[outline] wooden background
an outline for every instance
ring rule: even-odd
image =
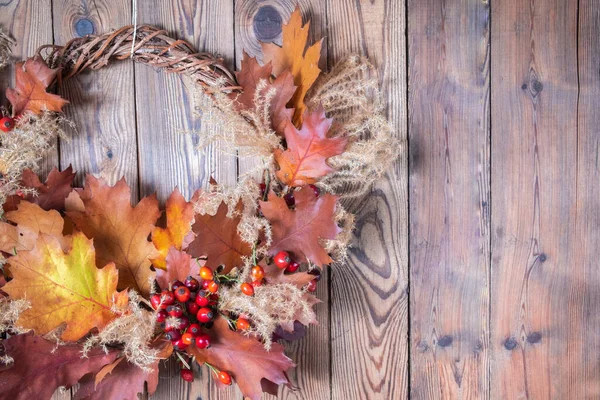
[[[389,117],[404,148],[392,171],[365,198],[350,205],[359,217],[349,264],[329,272],[318,293],[324,303],[317,308],[321,325],[310,329],[307,338],[288,347],[291,356],[301,365],[290,374],[299,390],[281,389],[281,399],[600,399],[600,234],[600,0],[504,0],[299,0],[304,16],[312,20],[311,38],[325,37],[322,66],[329,67],[350,51],[366,55],[378,65]],[[72,164],[79,172],[101,170],[113,181],[124,175],[141,197],[157,190],[162,201],[176,184],[188,195],[213,175],[221,182],[235,183],[237,172],[248,166],[213,149],[203,155],[194,151],[195,136],[177,133],[199,127],[188,93],[179,78],[158,73],[146,67],[126,62],[70,82],[63,92],[77,106],[68,108],[69,117],[77,123],[79,135],[61,144],[45,166]],[[205,51],[218,52],[232,65],[238,64],[244,48],[254,56],[259,50],[257,39],[279,41],[280,25],[294,9],[295,1],[225,0],[138,0],[138,22],[161,25]],[[64,43],[74,36],[104,32],[132,22],[132,0],[0,0],[0,24],[19,40],[14,57],[30,56],[41,43]],[[241,399],[238,390],[217,391],[204,369],[193,384],[184,383],[168,366],[161,371],[161,383],[155,399]],[[69,399],[68,392],[56,395],[56,399]],[[9,79],[3,75],[0,85],[6,86]]]

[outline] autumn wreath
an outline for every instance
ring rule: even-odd
[[[246,398],[259,399],[263,391],[276,391],[279,384],[291,385],[285,372],[294,365],[277,341],[298,338],[298,326],[316,323],[313,306],[320,301],[313,295],[323,267],[344,260],[353,224],[353,216],[342,208],[341,199],[362,195],[393,160],[398,150],[378,99],[378,85],[366,60],[351,56],[323,75],[318,67],[321,42],[307,48],[308,28],[297,9],[283,30],[282,45],[262,44],[264,65],[245,54],[239,71],[233,75],[213,54],[197,53],[187,42],[169,37],[166,32],[150,26],[126,27],[104,35],[77,38],[63,46],[42,46],[34,57],[16,65],[16,85],[5,93],[12,106],[0,121],[2,144],[0,148],[0,197],[4,212],[0,227],[0,335],[0,393],[3,399],[48,399],[58,387],[80,385],[75,398],[112,399],[136,399],[146,383],[150,394],[157,388],[159,361],[174,357],[179,361],[183,380],[193,381],[192,363],[208,366],[221,386],[235,381]],[[60,114],[67,101],[46,90],[86,70],[105,67],[113,60],[130,59],[192,79],[199,112],[203,120],[202,145],[217,141],[240,157],[256,157],[263,179],[259,182],[245,174],[235,188],[222,187],[212,180],[209,189],[197,191],[188,202],[175,188],[162,212],[154,195],[131,206],[129,188],[123,179],[112,186],[89,174],[83,188],[71,188],[75,172],[53,170],[43,184],[33,171],[44,152],[50,148],[66,122]],[[0,35],[0,61],[9,55],[10,40]]]

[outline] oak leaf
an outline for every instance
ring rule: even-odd
[[[263,214],[270,222],[272,228],[273,240],[268,254],[274,255],[280,251],[291,251],[300,259],[307,259],[318,266],[322,266],[333,261],[321,244],[319,240],[328,239],[333,240],[341,231],[334,219],[334,213],[337,201],[337,197],[327,193],[316,198],[311,187],[305,187],[295,192],[296,204],[295,210],[290,210],[283,198],[279,197],[271,191],[268,197],[268,201],[259,201],[260,207]]]
[[[225,318],[219,317],[215,319],[213,327],[207,332],[211,337],[211,346],[207,349],[199,349],[194,346],[188,347],[188,353],[194,355],[199,364],[207,363],[221,370],[228,371],[233,377],[245,398],[253,400],[260,400],[263,390],[261,382],[265,379],[277,385],[290,384],[285,372],[295,365],[284,353],[283,346],[277,343],[273,344],[270,351],[265,350],[263,345],[255,336],[247,336],[231,330]]]
[[[50,210],[52,209],[60,211],[64,210],[65,199],[72,190],[72,186],[75,175],[71,166],[60,173],[55,166],[48,175],[45,183],[42,183],[37,175],[31,169],[25,169],[22,174],[21,184],[24,188],[35,189],[36,194],[29,194],[23,197],[16,195],[9,196],[3,206],[5,212],[16,210],[18,203],[23,199],[39,205],[43,210]]]
[[[314,183],[320,178],[335,170],[327,164],[327,158],[343,153],[347,143],[347,139],[340,137],[328,138],[327,133],[331,126],[332,120],[326,118],[324,110],[320,108],[314,112],[307,113],[301,129],[297,130],[291,122],[287,122],[284,129],[287,146],[287,150],[275,149],[275,159],[280,168],[276,173],[279,180],[284,184],[296,187]]]
[[[263,59],[265,63],[272,62],[274,75],[277,76],[288,69],[294,77],[294,84],[298,87],[287,106],[295,109],[293,121],[296,126],[301,126],[305,109],[304,99],[306,94],[321,72],[318,66],[321,50],[322,40],[306,49],[310,23],[302,26],[302,16],[298,6],[290,17],[288,24],[282,27],[282,47],[272,43],[262,43]]]
[[[241,219],[240,215],[243,208],[241,200],[236,207],[237,215],[227,216],[228,212],[228,207],[226,203],[222,202],[214,216],[207,214],[197,214],[192,229],[196,236],[190,245],[187,251],[194,257],[206,257],[206,266],[210,268],[214,269],[220,265],[224,265],[223,274],[227,274],[232,268],[243,265],[243,257],[252,255],[252,246],[242,240],[237,230],[239,224]]]
[[[166,258],[172,248],[179,250],[186,248],[193,238],[193,234],[191,231],[191,226],[194,219],[194,208],[192,203],[186,201],[177,188],[176,188],[169,197],[166,203],[166,228],[156,227],[152,235],[152,241],[159,253],[158,257],[152,260],[154,266],[163,270],[167,267]]]
[[[168,288],[170,283],[176,280],[183,281],[189,276],[198,276],[200,267],[204,265],[204,260],[193,259],[191,255],[185,252],[171,248],[166,258],[166,270],[157,269],[156,274],[156,280],[159,286],[164,289]]]
[[[113,362],[118,357],[119,351],[110,351],[106,353],[102,348],[96,348],[89,351],[86,356],[82,358],[82,345],[70,344],[57,346],[55,342],[49,341],[39,336],[29,333],[10,337],[0,343],[0,349],[4,346],[4,353],[14,359],[14,363],[6,370],[0,371],[0,397],[15,400],[49,399],[58,387],[64,386],[68,388],[74,385],[86,374],[95,373],[105,365]]]
[[[58,70],[49,68],[42,58],[36,57],[16,64],[16,73],[15,88],[8,88],[5,95],[12,105],[13,111],[13,115],[19,115],[24,112],[29,111],[35,114],[41,114],[44,110],[51,111],[60,112],[63,106],[69,103],[69,102],[57,95],[48,93],[46,90],[56,77]]]
[[[93,239],[96,250],[97,264],[102,265],[113,261],[119,271],[119,289],[131,288],[146,296],[150,293],[150,282],[154,277],[154,273],[151,269],[151,259],[155,259],[159,253],[148,238],[155,228],[155,223],[160,215],[157,199],[155,195],[143,199],[133,208],[130,202],[130,190],[124,179],[119,180],[112,188],[103,181],[88,174],[84,189],[79,191],[73,191],[66,200],[66,208],[67,214],[77,228],[83,232],[88,238]]]
[[[256,108],[255,100],[257,95],[258,86],[262,80],[265,83],[259,93],[261,97],[270,99],[269,109],[272,129],[279,134],[283,134],[283,130],[287,121],[292,119],[294,113],[294,109],[286,107],[296,90],[292,74],[288,71],[284,71],[277,76],[274,80],[271,80],[272,67],[271,62],[261,67],[255,58],[251,58],[248,54],[244,52],[240,71],[236,73],[237,80],[239,84],[243,89],[241,94],[235,97],[240,110],[252,110]]]

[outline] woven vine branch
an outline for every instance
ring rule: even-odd
[[[71,40],[63,46],[51,45],[41,46],[37,51],[37,55],[43,58],[49,67],[60,69],[56,80],[60,83],[88,69],[97,70],[108,65],[113,60],[122,60],[131,58],[135,61],[169,72],[188,76],[210,93],[216,90],[227,91],[239,90],[234,74],[225,65],[223,59],[207,52],[196,52],[187,41],[171,38],[166,31],[150,25],[143,25],[136,28],[132,26],[125,26],[115,31],[100,35],[91,35]]]

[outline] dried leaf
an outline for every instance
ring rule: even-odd
[[[71,218],[75,225],[79,229],[89,238],[94,240],[98,265],[103,265],[109,262],[114,262],[119,272],[119,289],[131,288],[146,296],[150,293],[150,283],[154,276],[151,266],[151,259],[155,259],[159,253],[148,238],[155,228],[155,223],[160,215],[158,207],[158,202],[155,195],[143,199],[133,208],[130,202],[130,190],[123,178],[112,188],[103,181],[88,174],[84,190],[80,191],[73,191],[66,200],[67,215]]]
[[[221,370],[227,371],[232,375],[244,396],[252,400],[260,400],[263,392],[261,381],[266,379],[278,385],[290,383],[285,372],[295,365],[284,353],[283,346],[276,343],[273,344],[270,351],[265,350],[264,346],[256,337],[244,335],[238,332],[230,330],[227,321],[222,317],[218,317],[214,322],[213,326],[207,333],[211,336],[211,346],[207,349],[199,349],[194,346],[188,347],[188,353],[194,355],[200,364],[206,362]]]
[[[29,111],[35,114],[41,114],[44,110],[60,112],[63,106],[70,103],[57,95],[51,94],[46,92],[47,87],[50,85],[56,76],[58,70],[50,69],[46,64],[43,59],[38,57],[30,58],[24,62],[20,62],[16,64],[16,83],[14,89],[10,88],[6,89],[6,97],[11,102],[13,110],[13,115],[19,115],[24,112]]]
[[[302,16],[298,6],[290,17],[288,24],[282,27],[282,46],[280,47],[273,43],[262,43],[262,47],[265,63],[272,62],[274,75],[278,76],[284,71],[289,70],[292,74],[294,78],[294,83],[297,87],[296,92],[288,104],[288,106],[295,109],[293,121],[296,126],[301,126],[306,107],[304,100],[306,94],[319,75],[321,71],[318,66],[320,56],[322,40],[314,44],[305,51],[307,44],[308,35],[310,23],[302,26]]]
[[[95,376],[94,384],[94,388],[96,388],[101,381],[109,374],[114,370],[114,368],[126,357],[119,357],[113,362],[104,366]]]
[[[29,333],[10,337],[10,338],[1,342],[5,349],[6,354],[14,359],[14,364],[11,368],[0,372],[0,398],[16,400],[49,399],[59,386],[69,387],[73,386],[86,374],[94,373],[99,370],[105,365],[113,362],[118,357],[119,351],[112,351],[105,353],[101,348],[93,349],[83,359],[81,345],[71,344],[57,346],[55,343]]]
[[[280,168],[276,173],[279,180],[284,184],[296,187],[314,183],[320,178],[335,170],[327,164],[327,158],[343,153],[348,140],[342,137],[328,138],[327,133],[331,126],[332,120],[326,118],[324,110],[320,108],[314,112],[307,113],[301,130],[297,130],[292,123],[288,121],[284,129],[288,150],[275,149],[275,159]]]
[[[166,203],[166,228],[156,227],[152,235],[152,240],[159,253],[159,257],[152,260],[154,266],[163,270],[167,267],[166,262],[166,258],[172,248],[179,250],[184,249],[193,239],[193,234],[191,231],[191,227],[194,217],[194,208],[192,203],[186,201],[177,188],[176,188],[170,196]]]
[[[194,240],[190,245],[187,252],[194,257],[207,257],[206,266],[210,268],[214,269],[220,265],[224,265],[223,274],[228,273],[232,268],[243,264],[243,257],[251,255],[252,251],[252,246],[242,240],[237,230],[238,225],[241,219],[241,215],[227,217],[228,207],[224,201],[219,207],[216,214],[212,216],[208,214],[197,214],[192,229],[196,236]],[[239,214],[244,206],[240,200],[236,208]]]
[[[166,258],[166,270],[156,270],[156,280],[161,288],[168,288],[169,284],[175,280],[179,280],[183,282],[188,276],[198,276],[200,267],[204,265],[204,261],[202,260],[193,259],[188,253],[172,248]]]
[[[287,121],[292,119],[294,113],[294,109],[286,107],[296,90],[292,74],[288,71],[284,71],[271,82],[272,65],[269,63],[263,66],[259,65],[255,58],[251,58],[244,52],[240,71],[236,73],[238,83],[243,89],[242,93],[236,97],[240,110],[252,110],[256,108],[255,101],[255,97],[257,94],[257,86],[262,81],[266,82],[260,93],[261,97],[270,97],[270,116],[272,124],[272,129],[279,134],[283,134],[283,130]]]
[[[58,238],[44,234],[39,235],[34,249],[20,252],[9,259],[10,269],[13,279],[4,286],[3,290],[15,299],[27,299],[33,306],[20,314],[17,324],[25,328],[32,329],[41,335],[48,333],[65,322],[67,327],[60,337],[66,341],[76,341],[83,337],[93,328],[101,329],[117,316],[112,310],[113,306],[122,307],[126,305],[128,300],[126,292],[116,293],[118,273],[112,262],[101,269],[97,268],[95,262],[96,257],[92,241],[87,239],[81,232],[70,237],[70,250],[64,251]]]
[[[65,199],[72,190],[72,186],[75,175],[71,166],[60,173],[56,167],[52,169],[44,183],[42,183],[37,175],[31,169],[25,169],[22,174],[21,184],[24,188],[35,189],[37,193],[36,195],[29,194],[23,198],[17,195],[13,195],[8,198],[4,205],[4,212],[16,210],[19,202],[23,199],[39,205],[43,210],[50,210],[52,209],[60,211],[64,210]]]
[[[341,232],[334,219],[334,213],[338,197],[328,194],[324,194],[317,198],[310,187],[305,187],[295,192],[296,204],[295,210],[290,210],[283,198],[279,197],[272,192],[269,193],[268,201],[259,201],[261,211],[272,225],[273,241],[268,253],[273,255],[280,251],[292,251],[300,260],[305,258],[320,267],[333,261],[320,243],[320,239],[335,239],[336,235]]]

